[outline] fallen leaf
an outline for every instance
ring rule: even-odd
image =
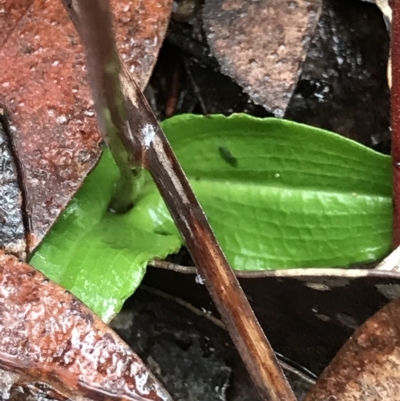
[[[298,84],[285,115],[287,119],[333,131],[364,144],[375,149],[380,149],[386,153],[390,153],[390,118],[390,96],[386,83],[385,66],[389,52],[389,37],[381,13],[376,6],[357,1],[335,0],[337,1],[324,1],[321,16],[310,44],[308,52]]]
[[[23,259],[26,255],[26,251],[25,230],[22,212],[23,207],[21,190],[17,171],[17,167],[14,162],[14,155],[10,145],[10,141],[6,134],[0,119],[0,248]]]
[[[203,17],[205,30],[212,54],[216,57],[221,66],[221,71],[239,83],[254,102],[262,105],[277,116],[283,116],[296,85],[311,37],[317,24],[321,8],[321,0],[272,0],[252,1],[230,0],[207,0],[204,6]]]
[[[60,1],[44,0],[33,0],[18,3],[7,1],[0,19],[0,27],[4,27],[5,31],[0,38],[4,43],[0,52],[2,62],[0,66],[0,105],[4,108],[14,145],[23,173],[25,205],[29,223],[28,248],[31,252],[40,242],[97,161],[100,155],[99,143],[100,137],[97,131],[91,97],[86,82],[84,58],[77,34]],[[116,14],[116,30],[119,49],[142,89],[147,83],[166,29],[172,4],[171,0],[134,1],[130,0],[119,1],[115,0],[111,3]]]
[[[2,0],[0,3],[2,11],[0,15],[0,46],[2,46],[9,36],[13,31],[20,20],[24,15],[32,2],[32,0]]]
[[[84,305],[67,291],[49,280],[30,266],[20,262],[13,256],[0,254],[0,368],[14,374],[11,381],[39,382],[52,387],[66,397],[73,399],[81,398],[98,399],[107,396],[114,399],[165,401],[172,399],[141,361],[119,337]],[[11,383],[6,390],[10,391]]]
[[[319,20],[311,39],[301,73],[285,114],[286,119],[332,131],[389,154],[390,133],[389,128],[390,98],[386,83],[386,74],[382,66],[386,63],[389,52],[389,37],[381,13],[377,7],[359,1],[330,0],[324,1]],[[165,100],[170,92],[172,79],[163,84],[162,77],[172,75],[161,62],[168,66],[171,53],[177,51],[189,56],[188,60],[184,57],[183,81],[180,85],[176,114],[193,112],[194,105],[208,114],[219,113],[229,115],[233,112],[244,112],[259,117],[266,117],[268,113],[263,107],[254,105],[234,80],[220,73],[215,57],[209,57],[206,35],[200,35],[202,23],[202,7],[198,7],[188,23],[174,20],[175,14],[172,14],[167,40],[172,46],[162,53],[160,61],[151,81],[160,91],[155,94],[155,102],[160,111],[165,109]],[[172,60],[180,61],[178,57],[172,56]]]
[[[347,400],[358,401],[393,401],[400,400],[400,324],[399,320],[400,308],[400,298],[385,306],[363,324],[348,340],[322,374],[315,385],[307,395],[303,401],[324,401],[328,400],[343,401]]]

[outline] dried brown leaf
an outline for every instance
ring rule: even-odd
[[[328,400],[343,401],[347,400],[358,401],[371,401],[388,400],[393,401],[400,400],[400,299],[396,299],[380,310],[363,324],[345,344],[325,370],[313,388],[307,395],[304,401],[324,401]]]
[[[167,392],[163,389],[143,363],[115,333],[76,298],[63,288],[48,280],[40,273],[27,264],[22,263],[12,256],[0,254],[0,368],[8,372],[0,374],[0,398],[6,399],[10,398],[11,387],[16,384],[28,386],[33,383],[41,383],[68,398],[75,399],[85,397],[92,399],[119,399],[143,401],[148,400],[158,401],[171,399]]]
[[[0,53],[0,105],[4,108],[14,145],[23,175],[26,210],[29,223],[28,250],[32,251],[39,243],[70,199],[79,188],[84,178],[98,160],[100,136],[97,131],[90,93],[87,87],[83,53],[78,36],[60,1],[33,0],[22,2],[5,1],[5,11],[0,18],[0,27],[5,28],[0,37],[4,43]],[[119,49],[142,89],[148,80],[167,26],[172,0],[154,0],[145,2],[138,0],[114,0],[112,4],[116,14],[116,27]]]
[[[209,45],[213,54],[218,60],[221,65],[222,72],[231,77],[240,84],[253,101],[272,111],[277,115],[282,116],[294,91],[307,51],[309,42],[319,18],[321,7],[321,0],[269,0],[253,1],[231,0],[207,0],[203,10],[204,24]]]

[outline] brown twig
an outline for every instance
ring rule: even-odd
[[[394,207],[393,222],[393,248],[397,248],[400,244],[400,2],[396,0],[392,2],[393,14],[391,42],[392,62],[392,79],[391,102],[392,134],[392,153],[393,175],[393,203]]]
[[[175,113],[177,106],[179,98],[180,92],[181,66],[180,61],[175,63],[173,69],[172,76],[169,87],[168,96],[165,108],[165,113],[166,117],[170,117]]]
[[[156,267],[156,268],[177,272],[183,274],[196,274],[198,269],[194,266],[185,266],[162,260],[156,259],[154,259],[148,262],[148,266]]]
[[[264,399],[293,401],[296,399],[279,366],[273,351],[264,334],[235,276],[219,246],[204,214],[172,150],[145,99],[134,83],[128,79],[124,86],[127,90],[127,95],[135,87],[136,93],[134,97],[127,97],[128,105],[128,115],[132,126],[134,122],[131,118],[135,120],[138,124],[133,131],[137,139],[136,144],[140,144],[141,163],[151,174],[173,218],[185,241],[187,247],[201,275],[205,278],[205,283],[230,334],[253,380]],[[133,147],[132,154],[138,155],[137,148]]]
[[[263,399],[274,401],[296,401],[295,396],[288,383],[244,293],[227,261],[193,192],[167,140],[146,100],[125,66],[121,63],[121,72],[120,76],[123,92],[125,96],[127,113],[126,130],[121,140],[124,144],[130,156],[150,172],[200,272],[222,318],[251,376]],[[96,13],[96,7],[108,7],[108,0],[79,0],[79,10],[75,8],[78,2],[73,1],[70,11],[79,33],[84,13]],[[88,8],[81,6],[85,3],[90,4]],[[68,0],[63,0],[64,4],[68,4]],[[113,62],[119,62],[117,57]]]

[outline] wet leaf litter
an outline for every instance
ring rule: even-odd
[[[19,3],[17,8],[8,2],[0,20],[4,29],[2,74],[2,112],[7,122],[10,136],[7,140],[2,129],[2,187],[12,204],[9,211],[3,205],[2,231],[10,223],[14,232],[18,222],[10,220],[11,209],[21,221],[25,212],[30,231],[26,233],[28,253],[33,250],[53,223],[86,174],[96,162],[100,152],[98,135],[95,128],[90,98],[84,81],[83,60],[79,50],[77,37],[60,2],[30,2]],[[74,398],[84,396],[96,398],[106,394],[138,400],[169,400],[170,396],[153,377],[136,355],[91,312],[69,293],[44,277],[30,266],[22,264],[10,256],[2,255],[1,262],[0,340],[2,377],[1,399],[19,398],[24,393],[38,399],[42,397],[58,399]],[[142,56],[127,60],[128,65],[136,70],[139,83],[145,85],[163,37],[170,13],[170,1],[155,1],[136,8],[129,8],[119,2],[116,7],[120,18],[119,40],[132,57],[134,47]],[[151,14],[152,28],[144,28],[140,23],[135,25],[138,44],[126,43],[127,23],[132,20],[131,9],[142,19]],[[15,181],[16,169],[10,154],[13,148],[22,166],[18,183],[25,185],[24,202]],[[13,244],[5,243],[5,249],[25,258],[25,244],[22,251]],[[9,76],[8,65],[18,65],[20,76]],[[55,47],[55,37],[60,39]],[[3,235],[2,241],[10,240]],[[97,329],[90,325],[94,321]],[[136,63],[142,59],[142,66]]]
[[[398,317],[400,302],[399,298],[384,307],[357,329],[350,339],[344,345],[321,375],[312,391],[307,394],[303,401],[325,400],[333,396],[339,401],[353,398],[367,401],[378,400],[391,400],[395,401],[400,399],[398,374],[400,361],[398,349],[399,339],[399,324]]]
[[[83,396],[89,399],[94,399],[106,395],[140,401],[151,400],[168,401],[172,399],[147,369],[142,362],[118,336],[84,305],[67,291],[49,280],[30,266],[2,253],[0,257],[0,378],[3,382],[0,388],[0,398],[6,400],[12,398],[12,391],[23,393],[25,388],[41,382],[55,390],[50,390],[50,398],[53,391],[61,393],[60,399],[72,399]],[[4,378],[9,382],[4,383]]]
[[[226,161],[225,162],[227,161],[225,160],[226,159],[230,158],[229,157],[224,157],[226,158],[224,159],[222,159]],[[227,163],[227,166],[228,164],[231,168],[234,166],[232,166]],[[226,151],[225,154],[224,152],[225,156],[227,156],[227,155]],[[230,150],[229,149],[229,151],[230,151]]]
[[[205,31],[211,52],[216,58],[221,66],[221,71],[231,77],[242,86],[244,90],[256,104],[261,104],[279,118],[283,116],[291,97],[307,52],[309,43],[319,18],[322,2],[318,0],[304,1],[274,1],[266,0],[255,2],[243,2],[239,0],[210,0],[205,3],[203,10],[203,16]],[[260,35],[260,26],[264,27],[262,35]],[[292,30],[288,28],[295,25],[296,29]]]
[[[94,112],[85,76],[83,52],[78,35],[60,1],[35,1],[6,2],[0,20],[3,25],[0,72],[0,102],[12,136],[13,145],[23,168],[23,179],[26,190],[25,201],[29,223],[28,252],[33,251],[53,224],[70,199],[80,187],[84,178],[97,162],[100,155],[100,137],[97,131]],[[113,8],[116,13],[116,29],[119,48],[128,66],[134,71],[138,83],[143,89],[149,78],[165,33],[171,10],[171,0],[157,0],[142,2],[112,1]]]
[[[7,130],[4,120],[2,123],[0,116],[0,212],[0,248],[5,250],[5,252],[15,255],[22,259],[26,258],[26,230],[23,215],[24,204],[20,178],[18,172],[15,155],[13,152],[9,137],[6,132]]]

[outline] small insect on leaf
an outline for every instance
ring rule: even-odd
[[[220,156],[221,154],[222,159],[226,161],[231,166],[236,168],[238,164],[238,162],[237,160],[232,154],[229,150],[229,149],[223,146],[219,146],[218,149]]]

